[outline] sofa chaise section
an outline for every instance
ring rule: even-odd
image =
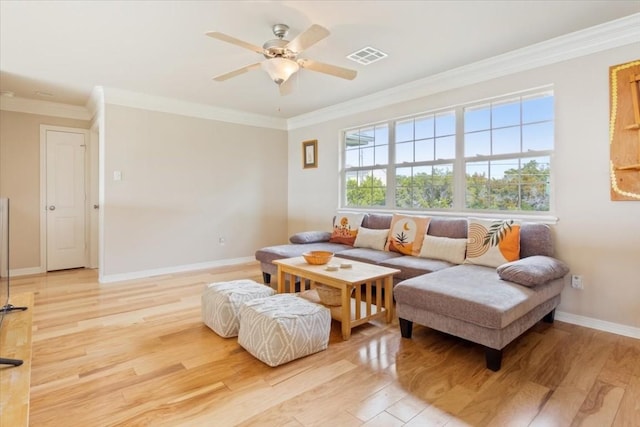
[[[486,366],[493,371],[500,369],[502,349],[536,323],[548,315],[547,320],[552,321],[554,311],[560,301],[560,294],[564,286],[563,278],[553,280],[545,284],[531,288],[500,279],[494,269],[473,265],[460,265],[403,281],[394,288],[394,295],[396,302],[396,312],[399,318],[402,336],[410,339],[413,322],[486,346]]]

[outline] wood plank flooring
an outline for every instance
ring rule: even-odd
[[[333,322],[328,350],[272,369],[251,356],[232,339],[222,339],[201,323],[200,299],[205,283],[244,278],[262,281],[257,262],[241,265],[100,286],[95,270],[72,270],[14,279],[12,292],[34,292],[30,425],[35,426],[361,426],[640,426],[640,341],[557,321],[551,325],[541,322],[506,348],[500,372],[486,370],[482,347],[415,324],[412,340],[401,338],[396,318],[390,326],[378,321],[355,328],[350,341],[342,341],[339,323]]]
[[[11,294],[10,303],[17,307],[27,307],[27,311],[15,310],[5,314],[0,331],[0,356],[10,359],[16,359],[22,361],[21,365],[4,364],[0,365],[0,427],[6,426],[19,427],[28,425],[32,341],[32,315],[34,303],[33,293]]]

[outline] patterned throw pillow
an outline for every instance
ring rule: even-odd
[[[339,243],[353,246],[360,226],[364,217],[364,214],[349,213],[337,213],[334,220],[333,231],[329,241],[333,243]]]
[[[491,267],[497,267],[507,262],[518,260],[520,251],[520,223],[513,220],[486,220],[473,218],[469,218],[468,223],[468,234],[465,263],[481,265]]]
[[[398,214],[394,214],[392,219],[385,250],[398,252],[407,255],[418,256],[420,252],[425,235],[430,221],[430,217],[411,216]]]

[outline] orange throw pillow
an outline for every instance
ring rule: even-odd
[[[337,213],[334,220],[333,231],[329,241],[333,243],[339,243],[353,246],[360,226],[364,217],[364,214],[347,213]]]
[[[430,217],[413,216],[397,214],[394,214],[391,223],[385,250],[389,251],[393,251],[407,255],[418,256],[420,252],[430,221]]]
[[[497,267],[507,262],[514,261],[519,259],[520,245],[520,223],[513,220],[488,220],[469,218],[468,223],[468,234],[466,256],[465,263],[481,265],[492,267]]]

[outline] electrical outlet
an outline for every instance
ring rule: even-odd
[[[226,241],[225,243],[225,238],[223,237],[219,237],[219,245],[223,246],[224,244],[225,246]]]
[[[578,289],[583,290],[584,288],[583,280],[581,275],[572,275],[571,278],[571,287],[575,289]]]

